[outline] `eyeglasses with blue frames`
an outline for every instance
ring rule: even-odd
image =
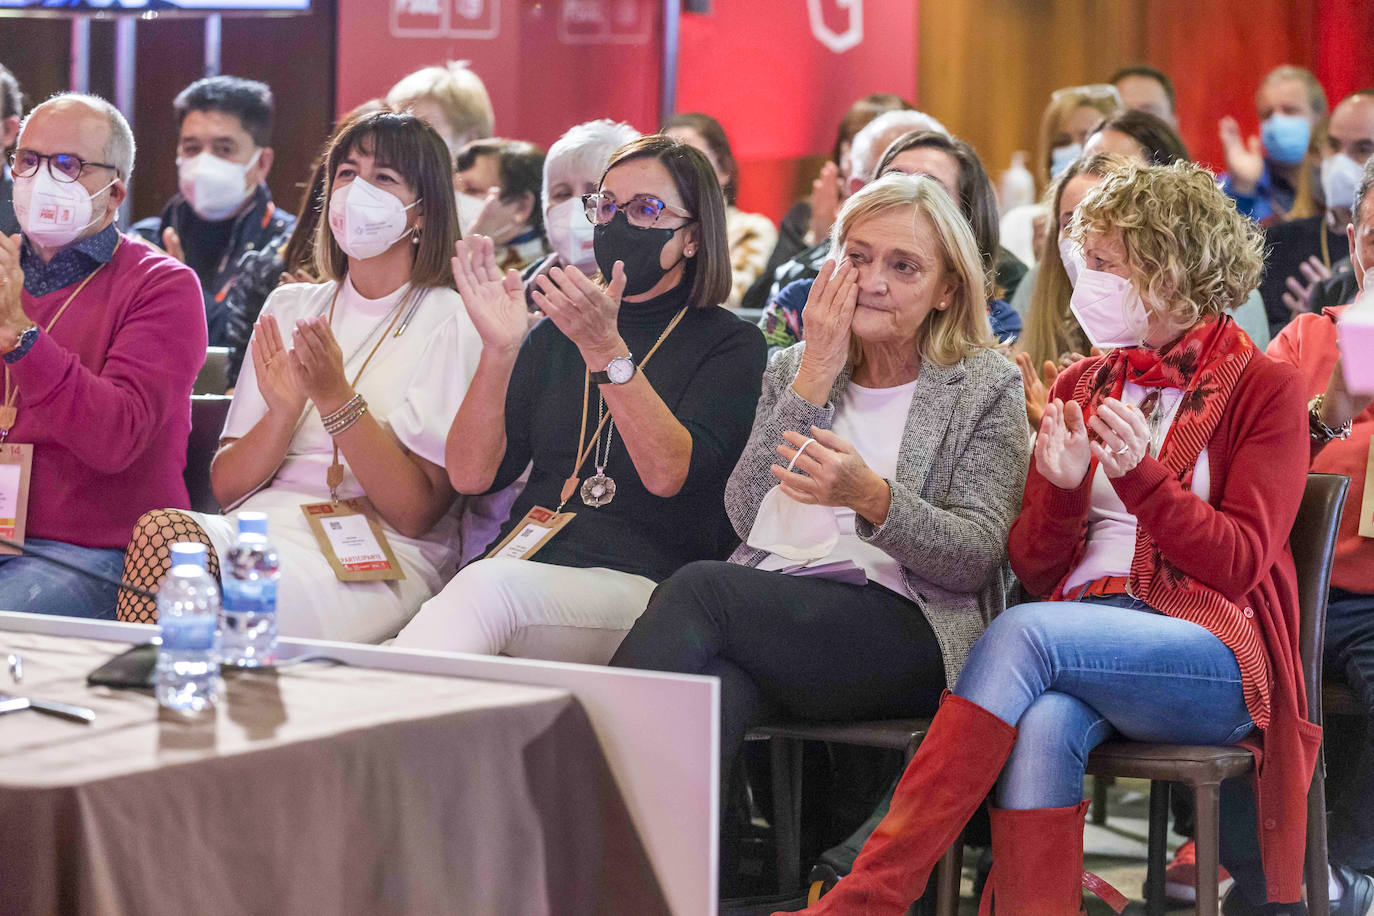
[[[42,154],[23,148],[18,148],[11,153],[10,163],[13,174],[16,178],[26,178],[35,174],[40,166],[46,160],[49,173],[56,181],[69,183],[74,182],[89,168],[103,168],[117,171],[117,167],[111,164],[86,161],[73,154],[62,153],[52,154]]]
[[[624,212],[629,223],[640,228],[653,228],[665,213],[690,220],[694,218],[691,213],[648,195],[637,195],[623,203],[617,201],[611,193],[602,191],[584,195],[582,199],[587,219],[596,226],[609,223],[617,212]]]

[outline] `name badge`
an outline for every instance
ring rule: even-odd
[[[574,518],[575,512],[558,513],[535,505],[527,514],[498,545],[487,554],[487,558],[501,557],[515,559],[529,559]]]
[[[0,443],[0,537],[22,544],[24,542],[33,447],[30,443]],[[0,544],[0,554],[19,554],[19,550]]]
[[[302,505],[302,510],[321,549],[338,579],[343,582],[400,580],[405,578],[370,502],[365,496],[346,500]]]
[[[1370,451],[1368,459],[1358,532],[1361,537],[1374,538],[1374,437],[1371,437],[1370,446]]]

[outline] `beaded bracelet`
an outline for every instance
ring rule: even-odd
[[[341,417],[336,416],[338,412],[331,414],[331,420],[324,425],[328,435],[335,437],[343,433],[358,421],[368,410],[367,403],[360,396],[355,398],[356,402],[350,401],[351,408],[348,413]]]
[[[327,428],[336,423],[357,408],[359,404],[365,403],[360,393],[356,393],[339,408],[327,415],[321,417],[322,422]]]

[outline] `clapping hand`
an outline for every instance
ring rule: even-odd
[[[326,415],[343,406],[354,394],[345,373],[342,352],[333,334],[326,316],[319,316],[298,321],[293,332],[293,347],[288,355],[303,393],[314,402],[321,415]]]
[[[1321,419],[1330,429],[1338,429],[1364,412],[1374,401],[1372,395],[1352,393],[1347,387],[1343,367],[1343,357],[1338,357],[1330,376],[1321,407]]]
[[[23,311],[22,298],[24,275],[21,265],[21,236],[17,234],[9,236],[0,235],[0,350],[8,350],[18,345],[18,335],[33,323]]]
[[[1300,275],[1289,276],[1286,281],[1286,290],[1282,295],[1282,300],[1292,317],[1311,310],[1311,300],[1312,292],[1319,283],[1332,277],[1332,272],[1319,257],[1311,256],[1299,265]]]
[[[456,286],[468,315],[474,324],[485,349],[495,352],[513,353],[518,350],[529,328],[528,316],[523,287],[518,273],[512,269],[503,275],[497,266],[494,255],[494,244],[489,237],[474,236],[469,240],[458,241],[455,246],[456,256],[450,259]]]
[[[1099,406],[1088,424],[1101,440],[1093,441],[1089,446],[1092,456],[1097,459],[1109,478],[1119,478],[1136,467],[1150,450],[1150,432],[1144,416],[1139,409],[1125,404],[1114,398],[1107,398]]]
[[[1060,489],[1073,490],[1082,484],[1090,463],[1089,437],[1080,406],[1073,400],[1065,402],[1057,398],[1046,405],[1035,446],[1036,470],[1051,483]]]
[[[536,279],[537,291],[532,295],[536,304],[579,349],[588,366],[599,370],[612,360],[629,352],[619,334],[617,322],[621,299],[627,280],[623,262],[617,261],[613,267],[609,285],[604,290],[575,266],[556,267]]]
[[[1033,430],[1038,430],[1048,403],[1048,393],[1060,371],[1056,364],[1050,361],[1044,362],[1038,375],[1036,372],[1030,354],[1022,352],[1016,355],[1015,361],[1021,373],[1028,420]]]
[[[1232,186],[1240,193],[1248,194],[1253,192],[1261,178],[1265,167],[1261,140],[1255,136],[1243,140],[1238,123],[1234,118],[1228,116],[1221,119],[1219,123],[1219,135],[1224,148],[1227,169],[1230,175]]]
[[[818,177],[813,182],[809,200],[811,213],[806,241],[810,244],[815,244],[825,237],[837,214],[840,204],[839,170],[837,165],[830,160],[823,165]]]
[[[286,417],[293,421],[298,418],[305,404],[306,399],[291,360],[287,356],[275,317],[268,315],[259,318],[255,324],[250,347],[251,356],[259,389],[270,412]]]

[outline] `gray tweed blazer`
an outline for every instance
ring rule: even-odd
[[[1029,436],[1019,369],[998,353],[984,350],[949,367],[923,364],[902,438],[888,518],[879,528],[858,517],[857,534],[900,562],[907,594],[925,615],[940,645],[948,685],[952,688],[972,646],[994,616],[1003,610],[1012,575],[1007,562],[1007,535],[1020,506],[1029,456]],[[738,535],[746,542],[762,498],[777,482],[770,472],[784,430],[807,432],[812,425],[829,429],[849,384],[849,366],[837,378],[826,407],[815,406],[795,393],[791,387],[806,344],[800,343],[774,354],[767,369],[751,435],[725,489],[726,510]],[[742,542],[730,561],[755,567],[767,554]]]

